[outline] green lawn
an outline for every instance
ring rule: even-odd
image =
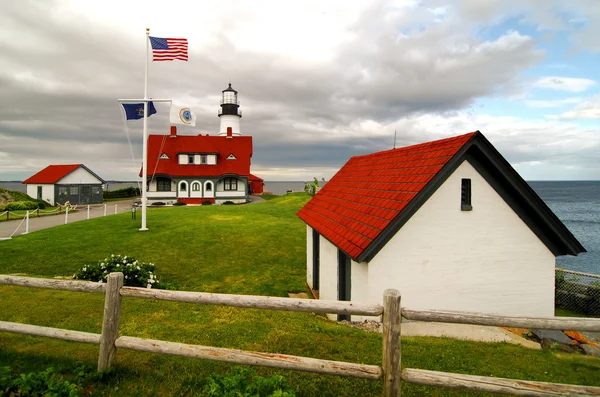
[[[285,296],[290,292],[305,291],[305,225],[294,215],[309,197],[300,193],[287,195],[263,203],[239,206],[210,206],[159,208],[148,210],[148,232],[138,232],[140,220],[132,220],[128,213],[65,225],[0,242],[0,274],[20,273],[44,277],[69,276],[86,263],[94,262],[111,254],[134,255],[139,261],[155,263],[161,280],[183,290]],[[120,331],[122,335],[355,362],[379,365],[381,358],[381,336],[346,327],[312,314],[242,309],[124,298]],[[549,351],[535,351],[505,344],[465,342],[439,338],[403,338],[403,365],[408,367],[492,376],[600,386],[600,359]],[[150,395],[194,395],[210,373],[226,373],[231,365],[206,361],[119,350],[115,371],[103,380],[94,381],[90,386],[95,395],[145,396]],[[26,323],[100,333],[104,296],[99,295],[2,286],[0,290],[0,320]],[[53,366],[59,373],[68,374],[81,363],[94,367],[97,359],[98,346],[0,332],[0,366],[11,365],[22,372],[37,371]],[[302,396],[375,396],[381,394],[381,382],[376,382],[255,367],[261,375],[283,374]],[[488,394],[404,385],[404,395],[476,396]]]

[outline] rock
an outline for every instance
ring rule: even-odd
[[[542,341],[545,340],[550,340],[551,342],[555,342],[561,344],[572,345],[573,341],[561,331],[557,330],[533,329],[531,333]]]
[[[576,353],[581,351],[576,344],[571,344],[559,343],[551,339],[541,339],[541,345],[543,349],[555,349],[559,351],[567,352],[572,353]]]
[[[600,332],[588,332],[582,331],[584,332],[580,332],[586,339],[587,341],[591,342],[600,343]]]
[[[288,293],[288,297],[291,298],[305,299],[309,299],[308,294],[304,292],[299,292],[301,293]]]
[[[592,345],[586,344],[582,344],[579,346],[583,352],[587,355],[598,357],[600,357],[600,348],[597,347]]]

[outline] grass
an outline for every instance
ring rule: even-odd
[[[205,206],[150,209],[148,213],[149,232],[138,232],[139,222],[124,214],[65,225],[0,242],[0,273],[23,273],[42,277],[69,276],[85,264],[118,253],[135,256],[139,261],[156,263],[160,279],[187,290],[283,296],[305,290],[305,225],[294,215],[309,197],[297,192],[263,203],[240,206]],[[120,331],[123,335],[249,350],[288,354],[380,365],[382,336],[346,327],[314,314],[242,309],[124,298]],[[403,338],[403,365],[408,367],[482,375],[600,386],[600,359],[549,351],[536,351],[501,343],[477,343],[438,338]],[[227,372],[232,365],[214,362],[119,350],[117,357],[117,367],[106,377],[89,385],[94,395],[157,396],[194,395],[209,374]],[[104,297],[99,295],[1,286],[0,321],[10,321],[100,333]],[[59,373],[68,374],[81,363],[95,368],[99,347],[0,332],[0,366],[11,365],[22,372],[39,371],[51,366]],[[282,374],[304,396],[376,396],[381,394],[381,383],[377,382],[256,367],[260,375]],[[461,396],[484,396],[489,394],[403,385],[404,395]]]
[[[29,196],[25,193],[17,191],[4,189],[5,188],[0,188],[0,197],[9,198],[11,198],[11,201],[36,201],[31,197]]]
[[[265,200],[271,200],[276,198],[281,197],[281,196],[271,193],[264,193],[260,195],[259,196]]]

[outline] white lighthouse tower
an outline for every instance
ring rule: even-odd
[[[234,136],[241,136],[240,127],[240,120],[242,116],[242,112],[239,108],[239,102],[237,96],[238,92],[231,87],[231,83],[230,82],[228,88],[222,91],[221,107],[219,110],[218,115],[220,119],[220,129],[219,136],[226,136],[228,128],[231,128],[231,134]]]

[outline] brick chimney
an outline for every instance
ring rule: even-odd
[[[177,137],[176,132],[177,134],[177,127],[175,126],[171,126],[170,129],[170,136],[171,138],[175,138]]]
[[[227,127],[227,138],[233,138],[232,127]]]

